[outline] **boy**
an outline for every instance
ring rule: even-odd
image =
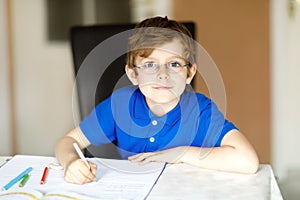
[[[82,149],[90,145],[101,145],[109,142],[116,141],[123,159],[128,159],[133,162],[145,163],[150,162],[185,163],[204,168],[243,173],[255,173],[258,168],[258,158],[252,146],[231,122],[227,121],[212,101],[201,94],[188,91],[187,85],[190,84],[197,70],[194,46],[189,31],[182,25],[175,21],[159,17],[154,17],[143,21],[137,25],[137,30],[129,40],[129,51],[127,55],[126,73],[133,86],[125,87],[116,91],[107,99],[99,104],[86,119],[81,122],[79,126],[69,132],[58,141],[55,149],[56,157],[65,170],[65,180],[71,183],[83,184],[94,180],[97,168],[95,164],[89,163],[91,169],[79,158],[72,144],[76,142]]]

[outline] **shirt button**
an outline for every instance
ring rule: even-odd
[[[155,138],[154,137],[150,137],[149,140],[150,142],[154,142],[155,140]]]
[[[157,125],[157,121],[155,120],[153,120],[152,123],[152,125],[156,126]]]

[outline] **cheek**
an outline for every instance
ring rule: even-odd
[[[184,87],[184,89],[187,83],[187,72],[181,72],[183,73],[173,74],[169,74],[169,77],[168,82],[170,83],[177,88]],[[148,85],[160,83],[162,82],[154,75],[149,75],[139,74],[137,77],[138,84],[140,88],[144,88],[146,89]]]
[[[174,80],[175,80],[177,85],[182,86],[180,85],[185,86],[187,82],[187,74],[178,74]]]
[[[177,87],[176,91],[177,89],[176,93],[178,94],[182,94],[184,91],[186,87],[186,81],[184,80],[179,80],[177,86]]]
[[[155,83],[155,81],[154,77],[142,75],[139,75],[137,79],[138,80],[138,84],[141,88],[142,87]]]

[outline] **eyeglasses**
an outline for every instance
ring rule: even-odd
[[[134,67],[139,69],[143,71],[144,73],[151,74],[157,73],[159,69],[161,66],[165,66],[168,72],[173,73],[177,73],[181,71],[184,67],[190,66],[190,63],[184,64],[182,64],[176,61],[172,61],[165,64],[159,64],[155,62],[147,62],[142,65],[138,66],[134,66]]]

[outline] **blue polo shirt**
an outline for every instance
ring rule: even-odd
[[[222,139],[227,132],[233,129],[237,129],[234,124],[226,120],[215,104],[208,98],[201,94],[193,92],[185,92],[182,94],[178,105],[164,116],[160,117],[153,114],[149,109],[146,103],[145,98],[137,86],[128,86],[115,91],[110,97],[99,104],[79,125],[82,131],[86,137],[93,145],[97,146],[116,141],[122,158],[126,160],[128,156],[138,153],[145,152],[152,152],[179,146],[215,147],[220,146]]]

